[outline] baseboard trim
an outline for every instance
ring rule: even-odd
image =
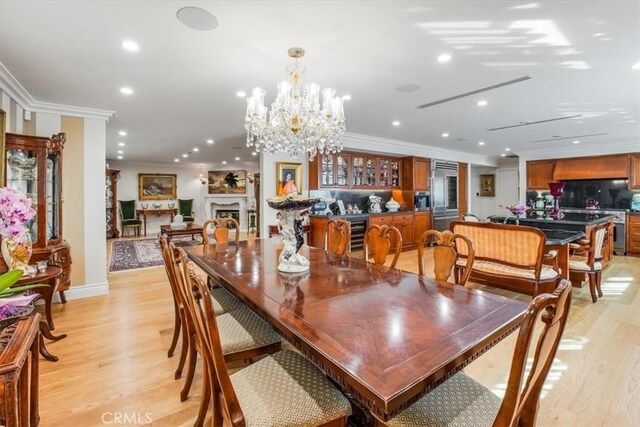
[[[71,300],[78,299],[87,298],[106,295],[109,293],[109,289],[108,282],[104,281],[106,282],[89,284],[78,286],[72,286],[69,290],[65,291],[65,296],[67,300]],[[60,297],[57,292],[54,296],[53,301],[57,303],[61,302]]]

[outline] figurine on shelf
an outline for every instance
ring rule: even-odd
[[[369,212],[372,213],[381,213],[382,211],[381,204],[382,200],[380,196],[370,195],[369,198]]]
[[[153,208],[156,209],[160,209],[162,207],[162,203],[158,202],[153,202],[155,203],[152,203]]]
[[[386,203],[386,205],[385,206],[389,212],[396,212],[399,210],[400,206],[400,204],[392,198]]]

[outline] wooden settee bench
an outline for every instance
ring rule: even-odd
[[[552,292],[557,286],[561,278],[554,253],[545,254],[546,235],[538,229],[531,227],[490,223],[480,223],[456,221],[451,224],[451,232],[468,237],[473,244],[475,255],[470,277],[471,281],[531,295],[537,295],[541,293]],[[459,246],[455,278],[459,276],[467,261],[467,251],[464,245]]]

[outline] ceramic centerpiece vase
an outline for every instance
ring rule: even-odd
[[[304,218],[309,215],[311,208],[320,200],[317,198],[290,198],[277,198],[267,199],[269,206],[277,211],[277,216],[283,237],[284,247],[279,257],[279,261],[278,270],[285,273],[299,273],[309,270],[310,265],[309,260],[298,252],[304,243],[304,239],[302,231]]]
[[[3,258],[10,270],[19,269],[24,271],[25,273],[30,274],[32,269],[28,264],[32,254],[32,243],[29,231],[25,228],[24,232],[17,236],[14,236],[3,238],[0,247]]]

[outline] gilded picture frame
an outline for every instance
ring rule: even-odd
[[[277,162],[276,167],[276,183],[277,181],[276,192],[277,196],[286,196],[290,194],[300,194],[303,190],[302,167],[302,163],[281,162]]]
[[[0,108],[0,187],[5,186],[6,180],[5,181],[6,169],[6,162],[5,158],[6,150],[6,112]]]
[[[480,197],[495,197],[495,174],[481,174],[480,177]]]
[[[247,175],[246,170],[226,170],[224,171],[208,171],[208,194],[246,194],[247,189],[246,185],[247,181]]]
[[[138,196],[139,200],[173,200],[177,199],[177,174],[160,174],[138,173]]]

